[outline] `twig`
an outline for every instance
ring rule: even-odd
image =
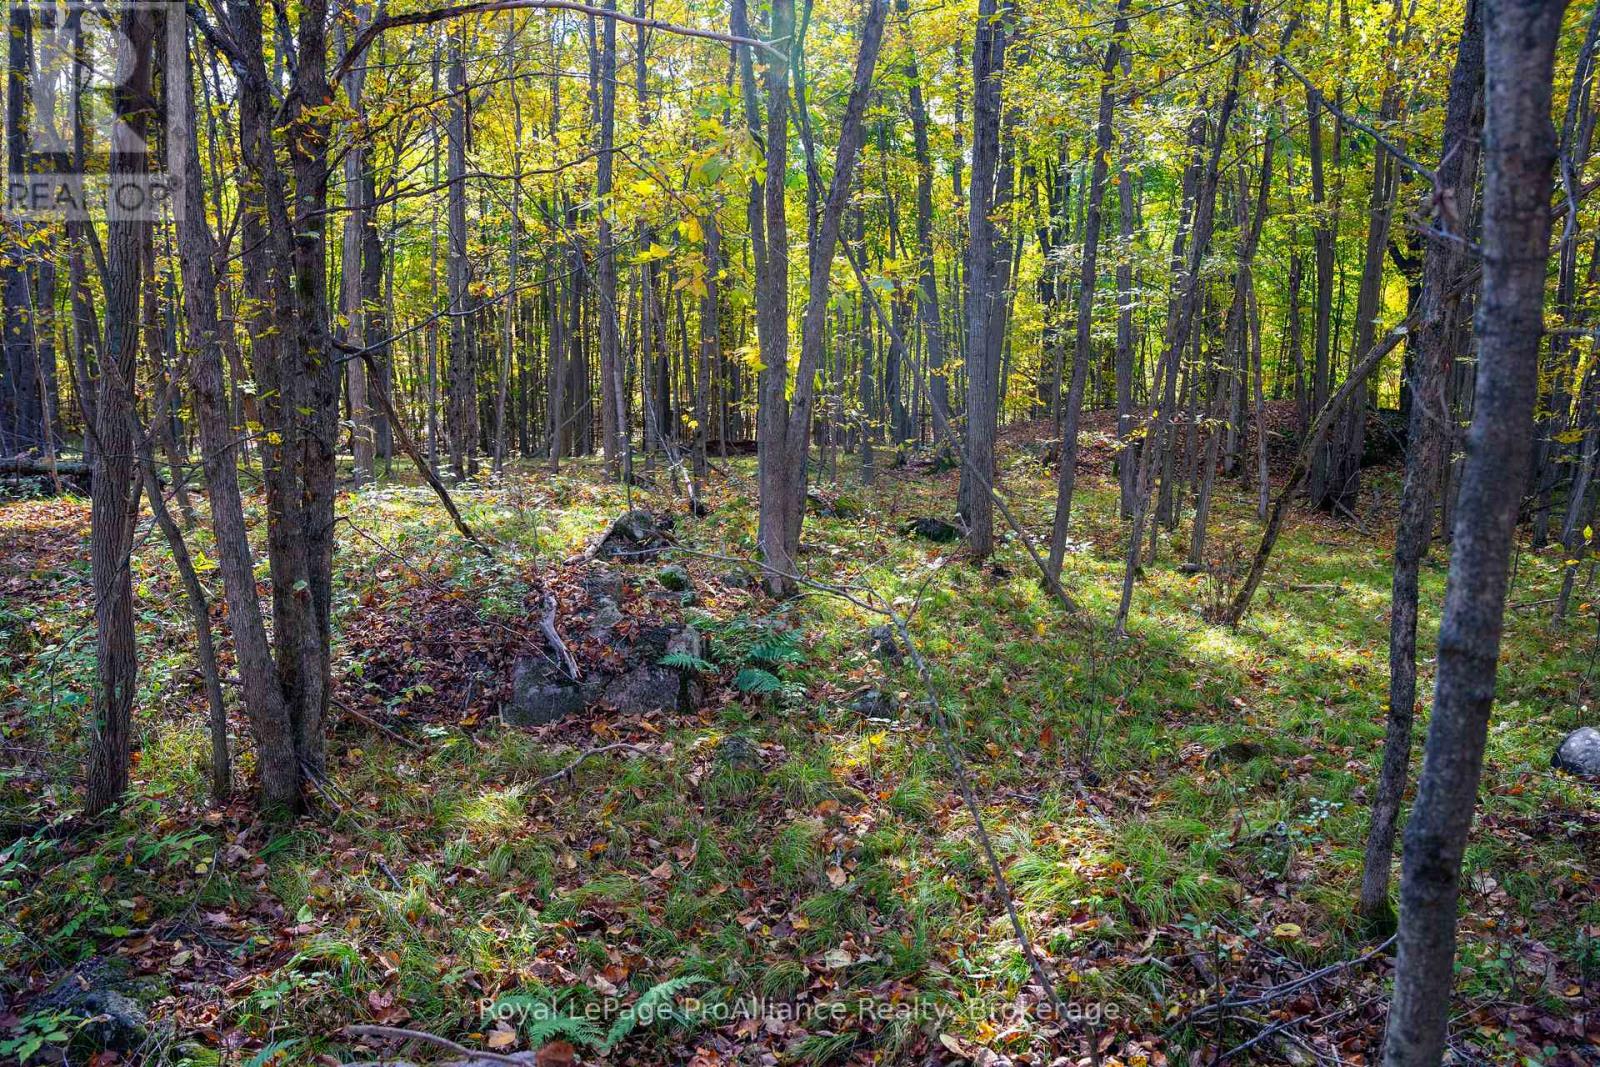
[[[539,622],[541,631],[559,658],[570,679],[575,682],[579,681],[579,670],[578,665],[559,633],[555,625],[558,602],[553,594],[547,592],[543,599],[544,613]]]
[[[354,1037],[372,1037],[403,1041],[408,1040],[419,1041],[467,1057],[466,1064],[482,1063],[503,1064],[513,1067],[526,1067],[531,1061],[531,1057],[474,1051],[448,1039],[421,1031],[395,1027],[372,1025],[351,1025],[346,1028],[346,1033]]]
[[[404,422],[398,415],[382,382],[382,375],[370,352],[363,351],[358,354],[367,365],[369,376],[369,388],[378,398],[390,425],[394,429],[403,449],[412,459],[415,466],[440,500],[457,530],[486,558],[493,559],[494,555],[488,544],[475,533],[462,517],[451,496],[412,438]]]
[[[1392,934],[1389,938],[1360,956],[1330,965],[1278,986],[1271,987],[1256,995],[1239,999],[1228,998],[1198,1007],[1184,1017],[1184,1021],[1193,1020],[1212,1013],[1261,1006],[1283,998],[1303,988],[1340,972],[1357,967],[1378,956],[1383,955],[1396,939]]]
[[[330,702],[351,717],[376,730],[397,743],[417,751],[426,751],[425,747],[412,739],[401,734],[361,711],[335,698],[330,697]]]
[[[640,755],[648,754],[649,750],[636,744],[625,742],[618,742],[600,746],[586,750],[570,763],[556,772],[537,779],[533,784],[537,786],[547,785],[569,776],[584,762],[591,757],[617,750],[625,749]]]

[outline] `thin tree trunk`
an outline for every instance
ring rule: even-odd
[[[967,537],[972,557],[979,562],[991,555],[994,547],[992,485],[997,424],[999,340],[989,332],[1001,294],[994,290],[998,237],[993,217],[1001,139],[1002,87],[1009,6],[1002,7],[1001,0],[980,0],[973,50],[973,138],[968,221],[966,320],[966,461],[962,464],[959,509],[967,528]]]
[[[1101,83],[1095,147],[1082,240],[1083,247],[1077,310],[1074,361],[1062,427],[1060,465],[1048,563],[1051,581],[1058,581],[1064,558],[1074,488],[1079,426],[1091,350],[1091,329],[1097,278],[1097,258],[1102,219],[1102,206],[1113,139],[1115,74],[1120,64],[1121,41],[1128,28],[1129,0],[1118,0],[1116,19],[1101,70]]]
[[[1474,416],[1470,427],[1438,646],[1435,696],[1416,801],[1405,830],[1395,982],[1384,1047],[1385,1067],[1430,1067],[1440,1062],[1445,1043],[1455,949],[1460,869],[1475,806],[1498,664],[1509,566],[1522,488],[1530,459],[1551,219],[1550,195],[1557,143],[1550,119],[1555,48],[1560,35],[1564,0],[1484,0],[1486,111],[1484,137],[1483,283],[1476,325],[1478,356]]]
[[[1393,926],[1389,884],[1398,814],[1409,772],[1416,687],[1416,641],[1419,571],[1431,538],[1434,501],[1452,421],[1446,387],[1453,356],[1458,302],[1448,297],[1466,263],[1464,220],[1445,216],[1433,224],[1451,237],[1430,237],[1424,259],[1421,292],[1417,302],[1418,330],[1411,343],[1415,346],[1407,462],[1396,535],[1391,601],[1389,702],[1383,760],[1372,806],[1357,913],[1375,930]],[[1444,118],[1443,151],[1437,179],[1454,205],[1470,204],[1477,171],[1477,133],[1481,120],[1484,54],[1478,0],[1471,0],[1458,46]]]
[[[131,715],[137,671],[130,562],[139,495],[136,478],[133,414],[142,264],[151,229],[150,221],[122,214],[112,197],[107,219],[105,294],[107,310],[106,351],[101,362],[94,432],[97,439],[91,486],[91,565],[96,633],[97,684],[94,692],[93,734],[86,777],[85,812],[94,817],[120,802],[129,785],[131,750]],[[152,10],[129,6],[118,15],[124,47],[119,48],[113,102],[118,125],[110,159],[111,180],[137,181],[148,165],[143,151],[151,102],[155,20]]]

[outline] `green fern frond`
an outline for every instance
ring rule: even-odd
[[[777,633],[767,635],[750,646],[747,657],[752,661],[774,665],[795,662],[805,658],[796,638],[789,634]]]
[[[742,692],[752,695],[768,695],[782,691],[783,686],[782,681],[770,672],[759,668],[747,668],[737,673],[733,684]]]
[[[683,652],[674,652],[661,657],[658,661],[659,665],[673,669],[693,671],[700,673],[714,673],[716,669],[715,665],[708,660]]]
[[[623,1011],[613,1023],[600,1048],[603,1053],[611,1051],[640,1025],[649,1026],[659,1019],[676,1019],[681,1014],[673,1004],[674,998],[680,993],[697,986],[707,984],[708,980],[700,975],[686,975],[660,982],[646,990],[635,1003]]]

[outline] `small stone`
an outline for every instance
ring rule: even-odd
[[[760,749],[744,735],[734,734],[722,739],[717,746],[715,753],[715,760],[719,767],[731,770],[759,770],[762,765]]]
[[[661,569],[657,575],[657,579],[664,588],[671,591],[678,592],[689,590],[692,584],[692,579],[687,570],[680,565],[672,564]]]
[[[865,689],[857,693],[846,706],[852,711],[867,718],[876,719],[892,719],[897,717],[899,710],[899,702],[897,696],[874,687]]]
[[[829,494],[816,487],[810,487],[807,492],[808,509],[821,516],[846,519],[858,518],[862,513],[860,502],[849,496],[842,494]]]
[[[1573,731],[1566,736],[1552,757],[1551,764],[1554,768],[1585,778],[1600,779],[1600,730],[1586,726]]]
[[[1205,759],[1205,765],[1210,769],[1226,764],[1243,764],[1265,754],[1265,749],[1257,743],[1241,740],[1227,743],[1210,752]]]
[[[756,576],[742,567],[736,566],[729,566],[718,574],[718,580],[724,585],[733,589],[751,590],[758,586],[759,580]]]
[[[683,654],[696,659],[705,659],[705,644],[702,636],[694,626],[688,626],[671,636],[667,641],[665,655]]]
[[[148,1037],[149,1019],[140,1003],[124,991],[111,966],[101,960],[91,960],[68,973],[34,1004],[35,1010],[66,1013],[77,1020],[94,1020],[76,1028],[76,1037],[97,1049],[116,1052],[128,1052],[140,1047]]]
[[[502,722],[509,726],[528,727],[547,725],[583,710],[585,701],[581,688],[565,679],[553,676],[554,668],[541,657],[523,656],[515,662],[513,678],[513,694],[510,703],[502,706],[500,714]]]
[[[958,527],[944,520],[930,517],[922,517],[910,521],[905,527],[906,532],[937,543],[952,543],[961,539],[962,533]]]
[[[866,647],[872,655],[887,663],[898,664],[904,662],[905,654],[893,625],[881,624],[867,630]]]

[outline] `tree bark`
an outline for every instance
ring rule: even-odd
[[[973,48],[973,135],[968,222],[966,317],[965,321],[967,386],[965,447],[967,455],[961,471],[959,511],[967,527],[967,538],[973,560],[980,561],[991,555],[994,548],[992,487],[999,392],[998,371],[1001,342],[989,332],[1001,294],[994,290],[998,237],[993,216],[1001,138],[1001,90],[1005,61],[1008,5],[999,0],[980,0]]]
[[[1484,0],[1485,79],[1483,281],[1475,328],[1478,344],[1475,412],[1467,438],[1448,583],[1439,636],[1435,696],[1416,802],[1405,829],[1395,984],[1383,1052],[1386,1067],[1430,1067],[1441,1061],[1446,1034],[1456,936],[1460,866],[1473,816],[1497,672],[1510,558],[1521,494],[1531,452],[1551,219],[1550,197],[1556,148],[1551,112],[1554,58],[1565,0]]]
[[[1120,64],[1121,41],[1128,28],[1129,0],[1118,0],[1116,18],[1101,70],[1101,83],[1096,132],[1096,142],[1082,240],[1083,245],[1077,310],[1073,368],[1062,425],[1062,439],[1057,493],[1048,562],[1052,582],[1059,580],[1065,552],[1074,488],[1079,426],[1091,350],[1091,330],[1097,275],[1097,258],[1102,219],[1102,206],[1112,146],[1115,74]]]
[[[130,563],[139,495],[136,482],[133,412],[142,264],[152,224],[120,211],[114,197],[108,206],[105,287],[107,314],[106,351],[100,367],[94,433],[97,439],[91,490],[91,564],[96,632],[97,683],[94,696],[92,743],[86,777],[85,812],[94,817],[118,803],[128,789],[131,752],[131,715],[137,672]],[[119,14],[119,30],[126,44],[118,50],[113,104],[116,117],[109,167],[111,181],[137,181],[147,169],[144,147],[152,104],[154,13],[131,4]]]
[[[1453,421],[1446,391],[1456,332],[1456,301],[1448,297],[1466,263],[1464,220],[1442,213],[1433,225],[1448,236],[1428,238],[1417,305],[1418,330],[1407,346],[1414,349],[1407,461],[1396,534],[1391,601],[1389,702],[1382,764],[1373,802],[1357,913],[1375,930],[1393,926],[1389,881],[1398,814],[1409,772],[1416,685],[1416,641],[1419,567],[1427,552],[1433,524],[1434,495]],[[1483,39],[1478,0],[1468,4],[1446,106],[1438,181],[1452,205],[1470,204],[1477,171],[1477,131],[1481,121],[1483,74]]]

